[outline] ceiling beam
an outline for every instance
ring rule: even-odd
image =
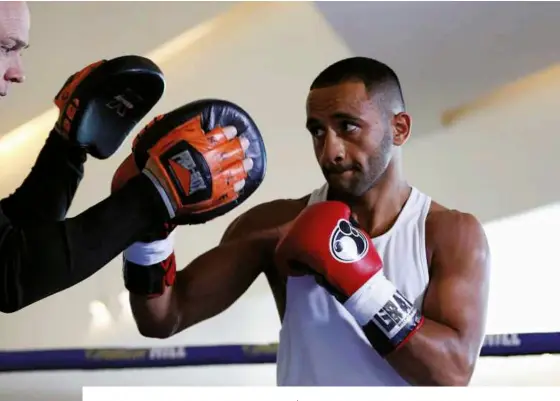
[[[508,103],[512,98],[516,98],[523,95],[531,90],[549,85],[557,85],[560,80],[560,63],[559,63],[510,83],[503,86],[478,98],[473,101],[458,107],[444,111],[441,116],[441,122],[444,127],[448,127],[453,125],[458,121],[487,108],[497,106]]]

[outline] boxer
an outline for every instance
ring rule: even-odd
[[[376,60],[357,57],[339,61],[322,71],[312,83],[307,100],[307,128],[311,136],[315,154],[327,182],[310,194],[298,199],[280,199],[255,206],[235,220],[225,232],[219,245],[196,258],[185,268],[176,272],[172,236],[159,238],[151,243],[136,243],[124,253],[124,279],[130,294],[130,303],[139,332],[147,337],[166,338],[225,311],[243,294],[260,274],[264,274],[269,282],[282,323],[277,358],[277,384],[281,386],[347,386],[468,385],[483,342],[488,297],[489,251],[482,226],[473,215],[444,207],[407,182],[401,166],[401,150],[410,136],[411,116],[406,112],[399,79],[391,68]],[[130,285],[133,276],[143,265],[146,276]]]
[[[15,192],[0,202],[0,311],[7,313],[14,312],[87,279],[156,225],[162,225],[174,219],[181,225],[192,221],[181,202],[188,201],[190,207],[195,207],[194,198],[186,196],[192,183],[188,178],[186,166],[170,161],[175,175],[171,178],[160,168],[165,164],[164,157],[180,155],[185,142],[185,118],[191,119],[192,113],[204,112],[210,118],[204,128],[209,132],[219,124],[228,135],[214,135],[220,143],[235,141],[239,143],[236,130],[222,124],[243,125],[249,118],[239,110],[232,114],[233,109],[211,101],[200,108],[185,106],[161,118],[160,122],[144,129],[151,141],[158,145],[173,130],[166,143],[179,147],[176,153],[166,147],[166,155],[159,155],[151,145],[138,152],[146,166],[144,174],[138,174],[106,199],[75,217],[66,220],[66,215],[82,177],[87,154],[99,159],[106,159],[114,153],[137,124],[153,107],[163,94],[165,82],[162,72],[153,62],[143,57],[128,55],[91,64],[70,77],[55,97],[55,103],[60,111],[59,117],[27,178]],[[28,43],[29,16],[26,4],[22,2],[1,2],[0,7],[0,66],[3,78],[0,84],[0,94],[6,95],[10,84],[23,82],[21,53]],[[219,206],[225,211],[236,206],[244,183],[236,185],[233,195],[226,184],[212,192],[220,199],[217,205],[205,205],[207,211]],[[208,180],[220,169],[225,178],[229,170],[222,167],[222,159],[213,162],[213,171],[204,176]],[[244,154],[244,148],[236,149],[234,158]],[[261,183],[254,181],[252,191]],[[263,163],[259,161],[260,171],[264,169]],[[237,168],[237,177],[244,174]],[[258,135],[257,129],[253,126],[253,134]],[[229,113],[225,118],[219,113]]]

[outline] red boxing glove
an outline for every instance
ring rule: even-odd
[[[287,267],[290,275],[297,275],[307,271],[317,276],[320,283],[325,282],[325,287],[339,300],[362,327],[367,327],[372,336],[368,335],[375,349],[384,356],[405,343],[423,323],[423,317],[410,301],[405,298],[383,274],[383,263],[367,234],[361,230],[351,216],[351,210],[345,203],[334,201],[327,201],[309,206],[297,217],[276,248],[276,261],[280,267]]]

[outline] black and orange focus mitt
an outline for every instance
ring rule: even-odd
[[[196,101],[185,105],[169,113],[156,117],[138,134],[133,143],[133,154],[136,167],[151,180],[158,190],[167,207],[172,223],[180,225],[189,224],[201,224],[223,215],[241,204],[253,194],[263,181],[265,175],[267,161],[265,147],[260,131],[247,112],[231,102],[210,99]]]
[[[155,63],[144,57],[133,55],[127,55],[108,60],[102,60],[91,64],[69,77],[56,96],[54,101],[60,112],[55,128],[63,137],[75,142],[95,158],[106,159],[117,150],[132,130],[147,114],[164,94],[165,84],[163,73]]]

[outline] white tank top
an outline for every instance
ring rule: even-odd
[[[282,324],[277,359],[277,385],[282,386],[404,386],[409,385],[370,345],[361,328],[341,304],[310,276],[288,277],[285,314]],[[384,263],[384,272],[387,278],[410,300],[421,310],[424,294],[429,281],[425,241],[425,221],[430,207],[431,199],[413,187],[410,196],[393,227],[386,233],[372,240]],[[327,184],[311,193],[309,204],[326,200]]]

